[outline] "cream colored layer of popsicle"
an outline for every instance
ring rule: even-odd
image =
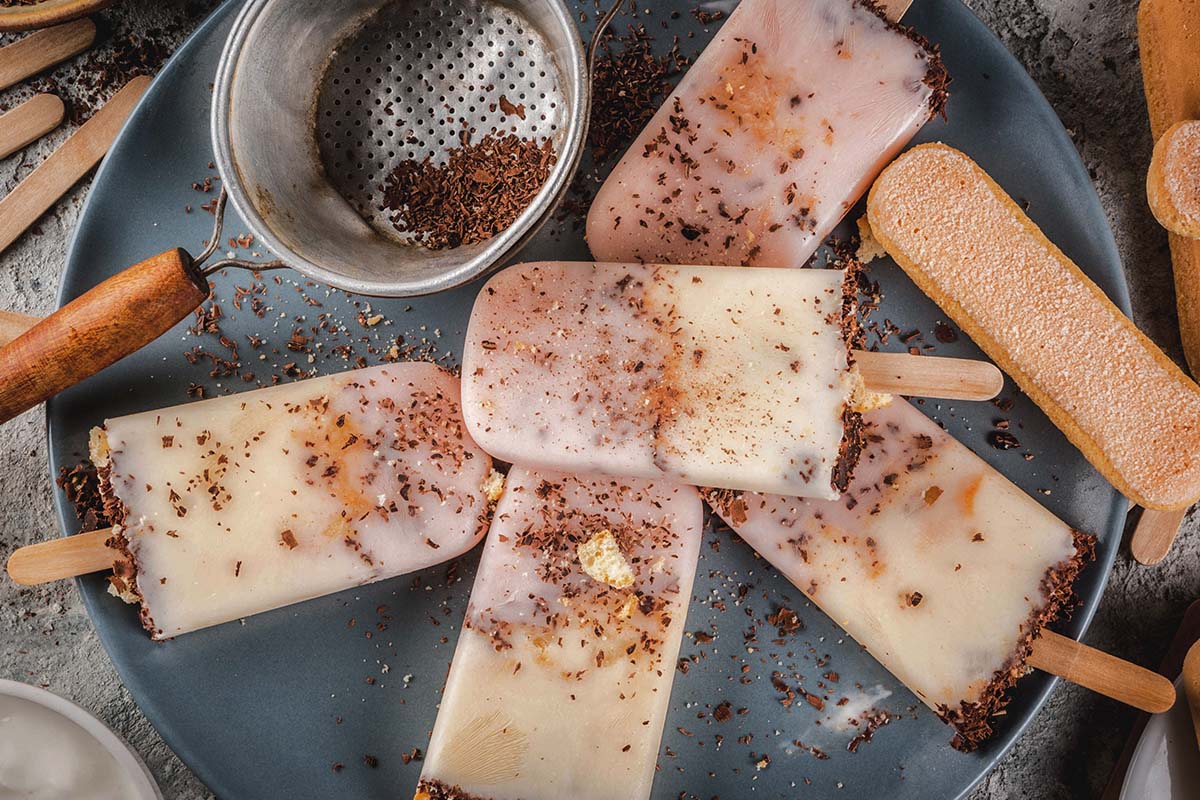
[[[668,479],[691,484],[833,498],[838,495],[848,404],[854,388],[844,327],[843,272],[834,270],[777,270],[547,262],[518,265],[497,274],[481,291],[471,317],[463,360],[464,415],[473,438],[498,459],[549,469]]]
[[[939,58],[919,37],[911,36],[862,4],[846,0],[743,0],[606,180],[590,208],[586,239],[597,260],[768,266],[802,266],[884,166],[943,105],[946,76]]]
[[[443,562],[469,550],[482,536],[490,520],[489,481],[495,481],[489,456],[473,443],[462,421],[457,378],[432,364],[414,363],[381,366],[108,420],[93,435],[93,460],[106,478],[105,495],[137,570],[133,586],[119,576],[115,580],[127,599],[141,599],[143,620],[154,638],[165,638]]]
[[[1023,673],[1029,638],[1058,613],[1079,568],[1091,550],[1090,539],[1075,532],[909,404],[900,403],[864,414],[866,445],[850,487],[839,501],[829,502],[753,494],[711,493],[714,506],[733,529],[957,731],[955,745],[968,750],[991,733],[989,718],[1004,706],[1003,692]]]
[[[415,797],[430,800],[464,796],[513,800],[636,800],[649,797],[699,550],[703,517],[699,495],[693,487],[619,478],[580,478],[513,467],[488,536]]]

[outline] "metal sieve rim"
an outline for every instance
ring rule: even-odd
[[[238,77],[239,60],[255,22],[271,3],[287,0],[251,0],[238,13],[218,61],[211,110],[211,133],[216,165],[232,205],[257,239],[297,272],[331,286],[358,294],[385,297],[423,296],[455,288],[492,271],[529,241],[547,221],[570,185],[583,155],[591,102],[590,67],[578,33],[566,36],[568,51],[559,66],[574,89],[574,100],[567,115],[566,134],[551,174],[531,203],[508,228],[488,241],[482,250],[452,268],[427,279],[357,280],[331,270],[300,255],[276,234],[251,200],[238,165],[231,138],[230,118],[233,86]],[[576,32],[575,20],[563,0],[547,0],[557,24]]]

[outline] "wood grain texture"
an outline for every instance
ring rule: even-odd
[[[0,32],[11,32],[38,29],[62,24],[82,17],[112,5],[116,0],[47,0],[33,5],[0,8]]]
[[[106,546],[105,542],[111,535],[111,529],[103,529],[52,540],[20,548],[11,555],[7,564],[8,575],[17,583],[24,585],[36,585],[104,570],[111,569],[119,554]]]
[[[1200,118],[1200,69],[1196,66],[1200,53],[1200,0],[1141,0],[1138,11],[1138,39],[1144,86],[1152,136],[1156,142],[1169,127],[1183,120]],[[1188,365],[1194,375],[1200,375],[1200,241],[1169,233],[1181,337]]]
[[[29,316],[22,314],[0,310],[0,347],[4,346],[34,326],[40,318]]]
[[[18,184],[16,188],[0,202],[0,251],[4,250],[57,201],[69,189],[101,160],[150,82],[150,78],[143,76],[130,81],[56,150]]]
[[[57,127],[63,121],[65,110],[63,102],[53,94],[43,93],[36,95],[10,111],[0,116],[0,158],[4,158],[21,149]]]
[[[1174,704],[1176,697],[1173,683],[1161,675],[1048,630],[1043,630],[1033,644],[1033,651],[1028,661],[1029,665],[1057,676],[1110,698],[1150,713],[1160,713],[1167,710]]]
[[[882,8],[886,17],[893,22],[899,22],[914,0],[880,0],[877,4]]]
[[[1160,665],[1159,672],[1171,681],[1180,674],[1184,658],[1189,649],[1200,637],[1200,600],[1196,600],[1185,612],[1183,620]],[[1125,777],[1135,749],[1150,718],[1148,714],[1142,713],[1135,721],[1124,748],[1114,767],[1100,800],[1119,800]]]
[[[1153,565],[1162,561],[1168,554],[1188,509],[1168,511],[1144,509],[1133,533],[1130,544],[1131,553],[1136,561],[1144,565]]]
[[[975,400],[988,400],[994,398],[1003,388],[1004,376],[997,367],[988,362],[966,359],[926,356],[916,356],[904,353],[884,353],[864,351],[854,351],[854,358],[858,369],[868,389],[875,392],[946,399]]]
[[[89,19],[82,19],[36,31],[0,49],[0,89],[4,89],[75,55],[90,47],[96,37],[96,25]]]
[[[0,349],[0,423],[92,375],[160,336],[195,309],[208,295],[207,281],[199,275],[186,251],[176,249],[154,256],[104,281],[29,329],[24,335]]]

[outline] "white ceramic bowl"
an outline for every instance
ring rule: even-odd
[[[1154,716],[1148,723],[1134,751],[1119,800],[1197,800],[1200,796],[1200,755],[1181,679],[1176,681],[1177,699],[1172,708],[1166,712]]]
[[[18,698],[43,707],[76,724],[110,754],[136,791],[128,800],[163,800],[163,796],[145,764],[133,749],[98,719],[82,708],[50,692],[27,684],[9,680],[0,679],[0,695]]]

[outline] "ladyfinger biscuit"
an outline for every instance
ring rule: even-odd
[[[1147,178],[1147,196],[1152,212],[1161,225],[1176,234],[1193,239],[1200,238],[1200,120],[1190,120],[1174,124],[1156,142]]]
[[[1200,71],[1197,67],[1197,55],[1200,51],[1200,0],[1140,0],[1137,14],[1138,44],[1151,133],[1156,142],[1170,127],[1180,121],[1200,118]],[[1200,375],[1200,241],[1172,233],[1168,235],[1181,337],[1186,358],[1193,374]]]
[[[1184,508],[1200,497],[1200,389],[1135,326],[1038,228],[1006,193],[969,157],[943,144],[915,147],[884,170],[869,194],[867,212],[874,236],[905,271],[1027,393],[1112,484],[1140,506],[1163,509]]]

